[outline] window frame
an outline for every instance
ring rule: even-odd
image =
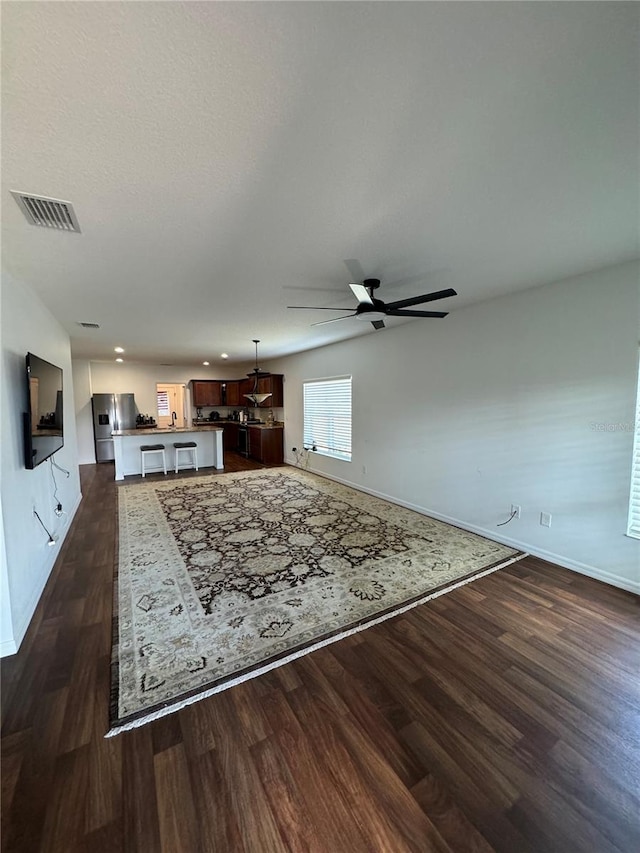
[[[353,454],[352,438],[353,412],[353,379],[351,374],[302,380],[302,402],[303,446],[308,450],[323,456],[345,462],[351,463]],[[311,399],[307,402],[307,390],[314,386],[318,389],[320,386],[339,385],[344,388],[344,383],[348,383],[348,402],[344,407],[344,411],[340,408],[341,400],[335,399],[338,408],[333,410],[324,418],[332,421],[329,425],[323,424],[320,432],[315,437],[313,424],[307,424],[307,419],[318,418],[318,414],[309,411]],[[335,421],[340,419],[344,421],[336,429]],[[339,386],[336,390],[338,396],[344,392]],[[344,419],[348,416],[348,425],[345,426]]]
[[[639,359],[634,428],[634,438],[632,447],[631,476],[629,499],[629,508],[626,535],[640,540],[640,353]]]

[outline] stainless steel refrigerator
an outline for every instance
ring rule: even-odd
[[[137,412],[133,394],[103,394],[93,394],[92,401],[96,461],[101,462],[114,460],[114,444],[111,435],[112,431],[116,430],[135,429]]]

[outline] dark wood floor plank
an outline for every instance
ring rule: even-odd
[[[256,743],[250,750],[257,772],[264,785],[266,795],[283,839],[287,840],[288,847],[295,851],[309,851],[309,853],[328,853],[321,837],[317,832],[305,801],[294,778],[290,772],[275,741],[268,737]]]
[[[278,853],[286,851],[287,847],[280,833],[255,765],[252,760],[249,749],[241,739],[230,734],[227,738],[222,739],[218,750],[224,782],[229,800],[231,811],[236,820],[242,844],[242,850],[249,852],[256,850],[266,850]],[[233,720],[229,719],[229,724],[233,728]]]
[[[436,776],[427,772],[420,781],[410,791],[422,809],[429,817],[441,836],[456,853],[493,853],[494,849],[468,818]]]
[[[376,745],[390,767],[407,788],[411,788],[422,776],[424,770],[415,759],[398,740],[395,730],[378,708],[369,698],[360,681],[338,663],[332,652],[325,649],[323,656],[317,657],[317,664],[323,672],[327,673],[327,663],[331,661],[335,662],[331,667],[333,688],[338,692],[353,718],[364,732],[375,733]]]
[[[640,599],[531,556],[435,600],[145,726],[107,740],[112,586],[117,541],[115,484],[112,465],[81,466],[83,500],[18,654],[2,661],[2,853],[162,853],[279,853],[378,853],[450,853],[629,853],[640,849],[640,723],[637,662],[640,658]],[[250,470],[261,467],[237,455],[227,454],[227,470]]]
[[[450,754],[445,745],[441,744],[420,722],[413,721],[399,733],[403,740],[418,756],[430,774],[436,777],[449,796],[458,806],[461,812],[477,829],[494,849],[500,853],[511,853],[515,851],[522,853],[534,853],[537,847],[506,817],[503,805],[498,806],[491,791],[468,772],[468,765]]]
[[[122,786],[123,850],[127,853],[143,853],[161,850],[159,821],[156,803],[156,784],[152,732],[152,726],[145,726],[122,734],[122,755],[121,778]]]
[[[180,742],[154,755],[154,771],[160,841],[162,853],[173,853],[177,850],[198,850],[198,841],[197,818],[193,802],[194,801],[188,767],[183,746]]]
[[[78,749],[63,752],[56,760],[50,791],[50,800],[48,804],[40,845],[36,849],[48,853],[63,853],[81,845],[85,834],[85,806],[88,786],[90,746],[84,745]]]
[[[222,851],[237,851],[241,853],[245,848],[236,817],[229,787],[225,782],[222,765],[217,751],[213,749],[205,753],[189,756],[189,768],[199,835],[198,853],[218,853]]]
[[[341,724],[347,717],[321,706],[315,697],[303,686],[291,694],[289,700],[303,732],[312,732],[310,739],[314,762],[329,783],[325,795],[331,813],[341,815],[340,823],[344,826],[352,821],[353,827],[364,840],[364,846],[354,840],[349,841],[343,836],[342,844],[349,844],[348,850],[386,850],[401,853],[415,849],[410,839],[398,832],[391,814],[385,809],[380,808],[377,792],[370,788],[361,777],[355,755],[349,750],[341,734]]]

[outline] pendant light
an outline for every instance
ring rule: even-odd
[[[265,377],[270,375],[268,372],[260,370],[258,366],[258,345],[260,341],[256,339],[252,339],[255,345],[255,352],[256,364],[254,370],[246,375],[250,378],[254,377],[254,383],[253,392],[243,395],[252,402],[254,406],[260,406],[268,397],[272,396],[271,392],[265,394],[263,393],[257,393],[258,389],[258,381],[260,377]]]

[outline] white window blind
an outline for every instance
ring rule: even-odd
[[[158,415],[161,417],[170,415],[169,406],[169,396],[167,390],[157,390],[157,399]]]
[[[629,510],[628,527],[627,532],[629,536],[640,538],[640,371],[639,371],[637,395],[636,400],[636,410],[632,464],[631,487],[629,506]]]
[[[304,446],[309,449],[314,448],[318,453],[351,462],[352,416],[352,399],[351,376],[303,382],[303,418],[304,422],[303,437]]]

